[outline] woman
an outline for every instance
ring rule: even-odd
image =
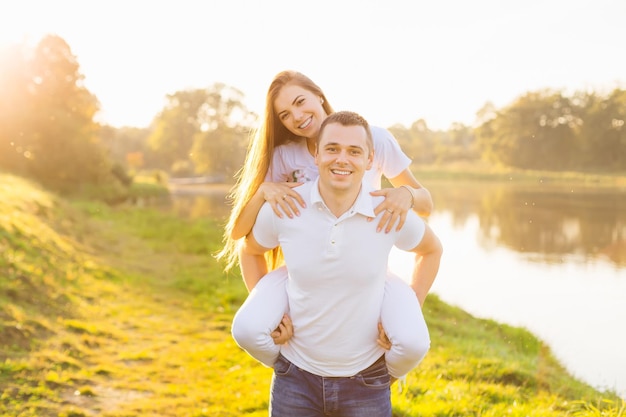
[[[245,284],[251,294],[238,312],[233,323],[233,335],[240,346],[266,365],[272,367],[279,349],[269,335],[279,324],[284,332],[285,327],[281,320],[288,307],[284,286],[288,275],[285,267],[277,268],[281,261],[280,252],[276,251],[264,261],[238,255],[237,241],[249,233],[260,209],[266,200],[278,216],[297,216],[304,203],[297,191],[297,186],[318,176],[313,157],[321,123],[333,110],[320,88],[307,77],[295,71],[283,71],[276,76],[269,87],[263,123],[250,145],[244,166],[232,195],[233,207],[225,232],[225,246],[218,256],[227,260],[227,270],[239,260]],[[375,210],[375,215],[384,212],[377,227],[379,231],[390,231],[392,227],[401,228],[410,208],[422,215],[428,215],[432,208],[432,200],[429,193],[415,178],[409,169],[411,161],[401,150],[395,138],[385,129],[372,127],[375,151],[374,165],[364,178],[379,190],[382,174],[396,187],[373,192],[386,198]],[[393,377],[402,377],[422,359],[429,347],[428,332],[420,310],[416,319],[402,324],[401,316],[391,317],[384,312],[393,310],[397,313],[400,298],[410,304],[415,301],[415,294],[422,305],[427,294],[414,293],[400,278],[390,276],[387,281],[385,299],[393,308],[381,312],[381,321],[391,342],[391,349],[387,355],[388,370]]]

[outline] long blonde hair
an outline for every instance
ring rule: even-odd
[[[264,181],[269,171],[275,148],[287,142],[304,139],[291,133],[282,123],[275,112],[274,103],[276,98],[285,85],[297,85],[322,98],[322,106],[327,115],[334,112],[320,87],[315,84],[310,78],[296,71],[288,70],[277,74],[271,83],[267,93],[264,113],[261,126],[252,133],[243,167],[236,173],[236,183],[228,197],[232,204],[231,212],[223,236],[224,245],[222,249],[217,255],[217,259],[222,259],[226,261],[225,271],[229,270],[238,262],[238,251],[240,240],[232,239],[232,232],[237,221],[243,210]],[[282,253],[279,247],[265,254],[269,270],[273,270],[282,263]]]

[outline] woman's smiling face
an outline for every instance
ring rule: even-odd
[[[321,124],[327,116],[322,106],[322,98],[302,87],[294,84],[290,84],[284,86],[277,95],[273,105],[277,116],[283,125],[291,132],[295,135],[307,138],[315,138],[318,136]]]

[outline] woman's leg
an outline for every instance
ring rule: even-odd
[[[420,363],[430,348],[430,339],[428,330],[417,296],[410,286],[398,276],[388,271],[386,280],[384,297],[381,312],[381,321],[386,334],[392,345],[390,350],[386,352],[385,358],[390,375],[396,378],[401,378]]]
[[[232,336],[240,347],[253,357],[268,367],[273,367],[279,353],[280,346],[274,344],[271,334],[282,320],[284,314],[288,312],[288,300],[286,291],[287,271],[286,267],[282,266],[266,275],[259,281],[235,315],[231,328]]]

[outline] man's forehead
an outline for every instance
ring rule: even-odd
[[[367,137],[365,129],[361,126],[355,125],[349,126],[345,126],[338,123],[333,123],[326,126],[322,133],[319,144],[325,146],[330,144],[359,147],[364,147],[367,143]]]

